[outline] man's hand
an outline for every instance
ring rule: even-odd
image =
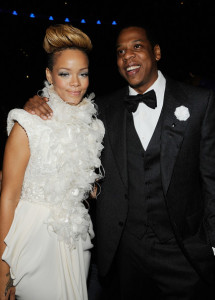
[[[43,98],[38,96],[39,95],[36,95],[34,96],[28,100],[24,106],[24,110],[32,114],[36,114],[37,115],[41,118],[45,120],[50,119],[52,118],[53,112],[49,105],[47,103],[49,99],[44,97]]]

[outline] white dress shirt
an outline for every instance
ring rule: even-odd
[[[153,109],[149,107],[144,103],[140,103],[137,108],[136,112],[132,113],[133,114],[134,124],[136,130],[143,147],[146,150],[150,141],[158,121],[162,108],[164,99],[164,95],[166,84],[166,80],[160,71],[158,71],[158,77],[156,81],[154,83],[146,92],[150,91],[150,90],[154,89],[157,99],[157,108]],[[137,93],[134,89],[129,86],[129,94],[132,95],[136,95]]]

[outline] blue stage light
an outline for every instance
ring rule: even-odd
[[[101,21],[99,20],[98,19],[97,24],[101,24]]]
[[[19,14],[15,11],[13,11],[12,13],[13,15],[17,15]]]
[[[116,21],[114,21],[113,20],[112,25],[117,25]]]
[[[51,16],[50,15],[49,20],[53,20],[55,19]]]
[[[65,22],[70,22],[69,18],[65,18]]]
[[[32,12],[30,15],[31,18],[35,18],[35,16]]]
[[[85,19],[83,19],[82,18],[81,23],[86,23]]]

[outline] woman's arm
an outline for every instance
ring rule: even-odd
[[[6,143],[3,164],[3,171],[2,188],[0,202],[0,258],[1,258],[3,253],[6,246],[4,240],[9,230],[13,220],[14,216],[15,209],[19,201],[20,196],[25,172],[29,159],[30,155],[30,151],[28,142],[28,138],[23,128],[16,122]],[[0,295],[0,299],[16,299],[11,294],[14,293],[14,290],[10,288],[10,284],[9,267],[7,263],[0,259]],[[10,298],[8,298],[10,293],[11,293]]]

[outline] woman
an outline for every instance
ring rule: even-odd
[[[44,48],[48,55],[48,66],[46,70],[47,83],[41,95],[49,97],[49,103],[53,110],[54,114],[51,120],[45,121],[20,109],[15,109],[9,112],[7,129],[9,135],[6,145],[3,166],[3,177],[0,207],[0,247],[2,258],[0,265],[0,299],[16,299],[26,300],[87,300],[86,280],[89,268],[91,241],[94,235],[91,221],[88,212],[83,203],[93,190],[94,182],[103,176],[98,171],[101,165],[100,158],[104,128],[102,122],[96,118],[96,109],[91,97],[84,97],[89,84],[88,69],[89,62],[87,54],[92,47],[89,37],[80,30],[69,25],[57,25],[48,27],[44,40]]]

